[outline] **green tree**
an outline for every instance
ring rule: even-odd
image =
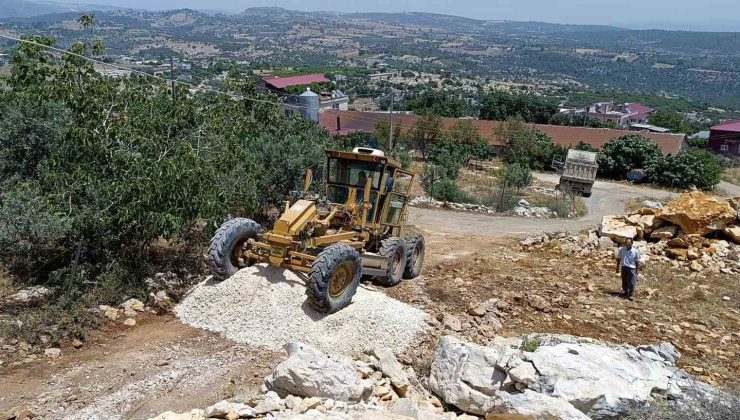
[[[518,163],[529,168],[542,170],[549,167],[553,156],[556,151],[555,143],[546,133],[527,127],[525,123],[519,118],[514,118],[500,125],[497,130],[496,135],[506,144],[504,152],[504,160],[510,164]]]
[[[599,174],[604,177],[616,179],[623,179],[630,170],[635,169],[643,169],[655,160],[662,158],[662,153],[659,147],[651,140],[642,136],[635,134],[631,134],[609,140],[602,148],[598,156]]]
[[[410,139],[414,145],[421,153],[423,158],[426,159],[428,147],[441,139],[444,132],[441,119],[439,116],[433,115],[423,115],[418,118],[414,124],[410,132]]]
[[[477,144],[484,141],[477,126],[472,119],[461,119],[454,124],[448,131],[447,135],[450,139],[469,145]]]
[[[524,188],[532,184],[532,173],[530,168],[524,165],[517,163],[513,163],[505,168],[502,181],[507,187],[516,189],[516,194],[518,195],[521,188]]]
[[[676,133],[691,133],[693,130],[691,125],[685,117],[676,112],[664,109],[660,109],[649,115],[649,122],[654,125],[667,128]]]
[[[711,189],[720,182],[723,169],[722,165],[716,155],[708,151],[693,149],[684,149],[674,156],[668,156],[653,160],[647,165],[646,170],[651,181],[661,185],[673,188],[688,188],[693,186],[700,189]]]
[[[462,100],[451,94],[446,92],[432,90],[426,91],[420,95],[408,98],[404,101],[403,106],[405,110],[412,111],[419,115],[430,114],[448,117],[458,118],[473,114],[473,110]]]
[[[89,29],[90,31],[90,35],[92,38],[95,24],[96,24],[96,20],[94,14],[82,14],[77,20],[77,22],[81,25],[83,29]]]
[[[483,99],[480,111],[480,119],[489,120],[505,121],[513,117],[520,116],[526,123],[536,123],[547,124],[552,115],[556,113],[558,109],[556,104],[547,99],[530,94],[510,93],[499,90],[494,90],[487,93]]]

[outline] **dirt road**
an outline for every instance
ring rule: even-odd
[[[494,237],[535,234],[544,232],[563,231],[575,232],[596,226],[604,215],[624,213],[626,204],[631,200],[637,198],[667,200],[677,196],[677,193],[620,183],[598,181],[594,184],[592,197],[586,199],[588,211],[588,215],[582,218],[569,220],[561,219],[548,219],[524,218],[509,216],[494,216],[421,208],[411,208],[409,222],[426,231],[449,234],[464,234]],[[558,176],[554,174],[535,173],[536,177],[542,181],[558,183]]]

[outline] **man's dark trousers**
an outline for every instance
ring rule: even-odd
[[[636,268],[622,266],[621,268],[622,288],[627,298],[628,297],[632,297],[634,291],[638,276]]]

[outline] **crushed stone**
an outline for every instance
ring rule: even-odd
[[[304,342],[326,352],[348,354],[358,354],[375,346],[383,345],[400,353],[420,333],[428,328],[429,317],[424,311],[392,298],[363,284],[358,289],[350,305],[336,313],[327,315],[314,311],[306,300],[304,280],[294,272],[271,266],[258,265],[242,270],[225,281],[219,282],[211,278],[195,286],[175,309],[175,313],[184,324],[224,334],[228,339],[273,350],[282,350],[284,345],[290,342]]]

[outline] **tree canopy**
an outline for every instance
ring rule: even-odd
[[[533,95],[534,94],[510,93],[499,90],[494,90],[487,93],[484,97],[481,105],[480,114],[480,119],[504,121],[517,116],[521,117],[524,122],[547,124],[550,120],[551,116],[558,111],[557,105],[549,99]]]

